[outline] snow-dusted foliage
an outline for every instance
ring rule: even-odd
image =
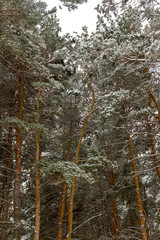
[[[160,69],[160,13],[158,1],[125,1],[103,0],[97,7],[97,24],[95,32],[89,34],[86,26],[81,35],[62,35],[55,8],[50,11],[46,10],[46,4],[40,1],[29,0],[7,0],[0,2],[0,127],[0,150],[1,164],[0,168],[1,180],[1,200],[0,222],[2,226],[0,234],[0,239],[7,240],[33,239],[36,234],[34,229],[35,207],[39,206],[39,239],[44,240],[55,239],[60,240],[68,238],[81,240],[108,239],[142,239],[159,240],[160,234],[159,220],[160,198],[159,186],[160,174],[160,136],[159,132],[160,114],[160,89],[159,85]],[[86,1],[62,0],[60,1],[71,10]],[[36,185],[35,169],[39,170],[39,186]],[[40,194],[40,205],[35,200],[35,194],[38,190]],[[20,219],[16,219],[17,201],[19,205]],[[15,195],[15,182],[19,184],[19,193]],[[39,160],[35,162],[35,156],[38,152]],[[15,179],[19,172],[19,180]],[[17,237],[17,228],[20,233]],[[39,142],[37,143],[37,133]]]

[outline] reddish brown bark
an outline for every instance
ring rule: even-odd
[[[160,181],[160,167],[159,167],[157,155],[154,142],[153,138],[151,125],[149,121],[147,123],[149,136],[151,148],[154,161],[154,162],[158,176],[158,177]]]
[[[159,179],[160,181],[160,167],[159,167],[157,155],[155,147],[154,140],[152,134],[152,129],[151,125],[149,121],[147,121],[148,132],[149,134],[150,143],[152,151],[154,161],[156,169]],[[152,98],[150,93],[149,96],[149,100],[148,105],[151,109],[152,107],[152,102],[153,96]],[[156,102],[157,107],[159,115],[160,117],[160,109],[158,103]]]
[[[35,202],[36,208],[35,224],[34,240],[39,240],[40,228],[40,172],[39,167],[36,167],[36,204]]]
[[[150,145],[151,147],[154,160],[155,165],[159,180],[160,180],[160,168],[158,162],[155,146],[154,141],[152,134],[152,129],[151,124],[147,118],[147,125],[149,136],[150,141]],[[158,116],[157,114],[153,114],[153,115],[160,123],[160,107],[157,101],[155,96],[152,92],[149,86],[148,89],[148,96],[149,98],[148,105],[151,109],[153,108],[152,104],[152,100],[154,104],[157,109],[158,112]],[[145,68],[144,71],[144,73],[148,73],[149,69],[147,68]],[[143,80],[141,79],[143,78],[139,77],[140,80]]]
[[[155,106],[156,106],[158,112],[158,116],[157,114],[153,114],[153,115],[160,123],[160,107],[156,99],[156,98],[151,91],[151,90],[148,91],[149,97],[149,104],[148,105],[151,109],[152,107],[152,101],[153,101]]]
[[[62,235],[63,231],[62,227],[64,215],[66,202],[67,185],[68,184],[64,183],[61,195],[59,211],[59,218],[58,223],[57,238],[55,239],[60,240],[62,239]],[[72,130],[73,124],[72,107],[72,99],[71,97],[70,107],[71,113],[71,117],[69,131],[68,137],[69,143],[67,154],[67,161],[70,161],[71,147],[71,142]]]
[[[143,211],[143,207],[141,197],[139,183],[137,169],[135,159],[132,143],[131,139],[130,134],[131,133],[127,132],[128,142],[131,156],[132,160],[132,164],[134,180],[136,189],[136,194],[137,206],[139,218],[140,223],[140,227],[142,240],[146,240],[148,239],[147,236],[145,225],[145,219]]]
[[[2,222],[4,222],[4,223],[1,229],[1,239],[3,240],[7,240],[7,221],[10,219],[8,219],[9,201],[9,193],[11,177],[11,168],[12,150],[12,127],[9,127],[8,140],[8,158],[6,162],[6,168],[4,180],[3,185],[3,189],[2,206],[1,212],[2,216]]]
[[[63,228],[62,227],[63,221],[65,210],[66,195],[67,191],[67,185],[68,184],[64,183],[61,195],[61,197],[59,211],[58,223],[57,238],[55,239],[60,240],[62,239]]]
[[[114,240],[118,240],[118,237],[120,233],[119,219],[118,216],[117,203],[115,197],[112,201],[111,205],[112,211],[112,224],[113,230]]]
[[[160,107],[158,102],[155,96],[152,92],[150,88],[151,87],[148,87],[148,91],[149,101],[148,105],[151,109],[152,107],[152,100],[154,104],[157,109],[158,113],[158,116],[157,114],[153,114],[153,115],[160,123]],[[148,67],[144,68],[144,73],[148,73],[149,71]],[[139,77],[140,80],[142,80],[142,77]],[[148,78],[145,79],[148,80]]]
[[[151,100],[153,100],[154,103],[158,111],[158,117],[160,117],[160,107],[156,99],[156,97],[153,95],[153,93],[151,92],[151,90],[149,90],[149,105],[152,109]],[[158,119],[159,119],[159,118]]]
[[[95,94],[93,88],[90,83],[88,84],[92,92],[92,105],[84,121],[81,132],[79,140],[78,145],[76,150],[75,163],[77,166],[79,159],[79,154],[81,147],[83,137],[85,130],[86,127],[89,119],[91,115],[95,110],[93,110],[95,105]],[[72,181],[71,193],[70,194],[69,208],[68,225],[68,229],[67,236],[66,240],[71,240],[72,227],[73,221],[73,203],[75,187],[76,180],[76,176],[75,176]],[[89,74],[87,71],[87,81],[89,78]]]
[[[120,235],[120,227],[119,218],[117,204],[116,198],[113,195],[112,204],[111,202],[112,214],[112,223],[113,229],[114,239],[117,240],[118,240],[118,236]],[[110,172],[110,185],[112,189],[115,185],[116,181],[116,177],[114,172],[113,171],[112,169]]]
[[[120,227],[118,211],[116,198],[113,196],[111,205],[112,213],[112,223],[113,235],[115,240],[118,240],[118,236],[120,235]],[[113,170],[111,170],[109,171],[110,181],[110,188],[113,188],[115,186],[116,182],[116,176]],[[107,146],[104,138],[104,143],[106,156],[108,156],[111,160],[113,162],[112,154],[111,150],[111,146],[109,146],[109,157],[107,151]]]
[[[91,211],[90,204],[88,204],[88,206],[89,218],[92,220],[89,221],[90,227],[90,240],[94,240],[94,232],[93,223]]]
[[[66,199],[67,189],[67,185],[65,182],[62,187],[60,202],[59,208],[58,223],[57,234],[56,238],[57,240],[61,240],[62,238],[63,232],[63,228],[62,228],[64,216],[66,204]],[[63,158],[64,160],[64,155]]]
[[[71,97],[70,104],[70,108],[71,114],[70,125],[68,137],[69,143],[67,155],[67,161],[70,161],[71,147],[71,138],[72,134],[73,122],[73,111],[72,107],[73,109],[72,104],[72,99]]]
[[[106,236],[105,221],[104,215],[105,217],[104,207],[103,194],[101,181],[100,177],[100,173],[99,175],[99,180],[98,178],[99,188],[101,202],[101,206],[102,218],[102,227],[104,236]]]
[[[68,224],[68,231],[66,240],[71,240],[72,227],[73,221],[73,205],[74,193],[75,189],[76,177],[74,177],[72,181],[71,193],[70,194],[69,209]]]
[[[102,235],[101,230],[100,224],[99,217],[97,217],[96,220],[98,228],[98,237],[100,237]],[[98,212],[96,206],[95,207],[95,212],[97,216],[98,214]]]
[[[146,223],[147,226],[148,240],[151,240],[151,230],[148,216],[148,210],[145,211],[144,209],[144,213],[146,220],[147,225]],[[146,188],[144,184],[144,197],[146,204],[146,208],[148,208],[147,199]]]
[[[112,204],[111,202],[112,214],[112,223],[113,231],[114,239],[117,240],[118,240],[118,237],[120,233],[120,227],[119,220],[118,211],[116,199],[113,195]],[[113,171],[110,171],[110,184],[111,188],[114,187],[116,181],[115,179],[115,175]]]
[[[16,160],[15,172],[14,191],[14,219],[15,225],[14,236],[15,240],[20,240],[21,238],[21,198],[20,194],[21,182],[21,160],[22,162],[21,155],[21,149],[22,143],[21,128],[19,127],[17,127],[16,132],[16,146],[15,150]],[[22,118],[23,108],[23,66],[22,64],[19,78],[19,115],[18,117],[21,121]]]
[[[36,167],[36,198],[35,205],[36,209],[35,214],[35,225],[34,240],[39,240],[40,230],[40,186],[40,170],[38,164]],[[40,158],[40,154],[39,137],[39,132],[40,131],[36,130],[36,151],[35,162],[38,162]],[[41,87],[38,88],[37,105],[37,114],[36,123],[39,124],[40,120],[40,114],[39,107],[40,103]],[[42,81],[42,77],[40,77],[40,84]]]

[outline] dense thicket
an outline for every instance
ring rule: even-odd
[[[83,28],[83,33],[74,37],[69,34],[62,36],[55,9],[48,11],[44,2],[31,0],[8,0],[0,2],[0,131],[0,187],[1,191],[0,210],[0,240],[22,240],[77,239],[86,240],[103,239],[126,240],[130,239],[155,240],[160,239],[160,194],[159,190],[160,170],[159,152],[160,140],[159,132],[160,116],[159,81],[160,73],[159,69],[160,63],[160,13],[158,1],[110,1],[104,0],[96,9],[98,14],[96,31],[89,35],[86,27]],[[86,1],[63,1],[64,5],[71,9]]]

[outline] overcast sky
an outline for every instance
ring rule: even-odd
[[[96,22],[96,16],[97,14],[95,10],[94,9],[97,5],[97,4],[101,2],[101,0],[88,0],[88,3],[85,3],[79,6],[78,9],[70,12],[66,9],[68,8],[63,7],[63,10],[59,9],[58,5],[62,6],[62,3],[59,2],[59,0],[44,0],[48,5],[49,8],[51,8],[55,6],[57,6],[58,12],[57,10],[57,15],[60,20],[60,24],[63,33],[67,33],[68,32],[72,34],[74,31],[80,33],[82,32],[82,26],[88,26],[89,33],[95,30]]]

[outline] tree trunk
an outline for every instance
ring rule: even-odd
[[[39,240],[40,228],[40,170],[38,164],[36,167],[36,198],[35,205],[36,209],[35,216],[35,225],[34,240]],[[39,132],[40,131],[36,130],[36,151],[35,162],[38,162],[40,158],[40,154],[39,137]],[[37,114],[36,123],[39,124],[40,120],[39,104],[40,100],[41,91],[41,87],[38,88],[37,105]],[[42,77],[40,77],[40,84],[42,81]]]
[[[16,146],[15,150],[16,160],[15,174],[14,189],[14,224],[15,222],[14,239],[16,240],[20,240],[21,238],[21,198],[20,194],[21,182],[21,160],[22,162],[21,155],[22,138],[21,135],[21,128],[17,127],[16,134]],[[20,121],[22,119],[23,107],[23,64],[21,67],[21,71],[19,77],[19,117]]]
[[[63,230],[62,227],[64,215],[66,202],[67,185],[65,182],[63,186],[60,202],[59,215],[58,225],[57,236],[58,237],[55,239],[60,240],[62,239]],[[71,97],[70,107],[71,113],[71,117],[69,131],[68,137],[69,143],[67,155],[67,161],[70,161],[71,147],[71,143],[72,129],[73,123],[72,106],[72,99]]]
[[[111,205],[112,211],[112,224],[113,228],[114,240],[118,240],[118,237],[120,233],[120,229],[118,216],[117,203],[115,197],[112,201]]]
[[[113,196],[112,203],[111,202],[112,214],[112,224],[114,239],[117,240],[118,240],[118,236],[120,235],[120,226],[118,212],[117,204],[115,196]],[[113,170],[111,170],[109,171],[110,181],[110,188],[113,188],[115,186],[116,182],[116,176]],[[109,153],[110,157],[109,155],[111,161],[113,162],[113,159],[111,150],[111,146],[109,146]],[[107,147],[105,139],[104,140],[104,144],[106,156],[108,156],[107,149]]]
[[[118,236],[120,235],[120,226],[118,212],[117,204],[115,196],[113,196],[112,203],[111,202],[112,214],[112,224],[114,232],[114,239],[117,240],[118,240]],[[112,189],[115,185],[116,181],[116,177],[114,172],[113,171],[112,169],[110,172],[110,185]]]
[[[152,107],[152,101],[153,101],[156,108],[157,108],[158,114],[157,116],[157,114],[153,114],[153,115],[160,123],[160,107],[157,101],[155,96],[152,92],[150,88],[151,87],[148,87],[148,91],[149,101],[148,105],[151,109]],[[148,67],[144,69],[144,73],[148,73],[149,71]],[[140,80],[143,80],[141,79],[143,78],[139,77]],[[145,79],[148,80],[148,77]]]
[[[152,103],[152,99],[157,109],[158,113],[158,115],[154,115],[155,118],[158,119],[159,123],[160,121],[160,107],[157,101],[155,96],[153,94],[149,88],[148,92],[149,96],[149,105],[152,109],[151,101]]]
[[[146,212],[144,209],[144,214],[146,219],[147,227],[147,228],[148,232],[147,230],[148,236],[148,240],[151,240],[151,230],[148,216],[148,210],[147,197],[145,185],[144,186],[144,197],[146,204],[145,203],[146,208]]]
[[[82,141],[86,126],[91,115],[94,111],[95,101],[95,94],[93,89],[90,83],[88,84],[92,92],[92,105],[84,121],[80,136],[76,152],[75,160],[75,164],[77,165],[79,160],[79,154],[82,142]],[[73,203],[75,187],[76,180],[76,176],[75,176],[72,181],[71,193],[70,195],[69,208],[68,225],[68,231],[66,240],[71,240],[72,227],[73,221]],[[87,71],[87,79],[89,79],[89,74]]]
[[[104,215],[105,217],[104,210],[104,204],[103,197],[102,186],[100,177],[100,173],[99,176],[98,182],[99,186],[99,189],[101,201],[101,205],[102,219],[102,227],[104,236],[106,236],[105,222]]]
[[[90,227],[90,240],[94,240],[94,232],[93,223],[91,211],[90,205],[88,202],[88,207],[89,219],[92,219],[89,221]]]
[[[101,230],[99,218],[99,216],[97,216],[96,221],[97,221],[98,231],[98,237],[100,237],[102,235]],[[96,206],[95,207],[95,215],[98,215],[98,212]]]
[[[148,132],[149,134],[150,143],[151,147],[154,160],[155,165],[159,180],[160,180],[160,168],[158,162],[156,151],[154,142],[152,134],[152,130],[151,125],[149,121],[147,121]],[[152,99],[150,93],[149,96],[149,101],[148,105],[151,109],[152,107]],[[159,111],[158,112],[159,114]]]
[[[135,159],[132,143],[131,139],[130,134],[131,133],[127,132],[128,142],[131,156],[132,160],[132,164],[134,180],[136,189],[136,193],[137,205],[139,217],[140,224],[140,228],[141,232],[142,240],[147,240],[147,235],[145,227],[145,218],[144,216],[142,202],[140,192],[139,182],[138,177],[136,164]]]
[[[152,134],[152,130],[150,122],[148,120],[147,124],[148,130],[149,135],[150,143],[151,148],[154,161],[154,162],[156,169],[159,180],[160,180],[160,167],[159,167],[157,155],[154,142]]]
[[[12,150],[12,127],[9,127],[8,140],[8,158],[6,164],[6,169],[5,174],[6,176],[4,177],[3,188],[2,206],[2,222],[4,222],[4,223],[1,229],[1,239],[3,240],[7,240],[7,221],[10,219],[8,219],[9,201],[9,193],[11,177],[10,173],[11,169]]]

